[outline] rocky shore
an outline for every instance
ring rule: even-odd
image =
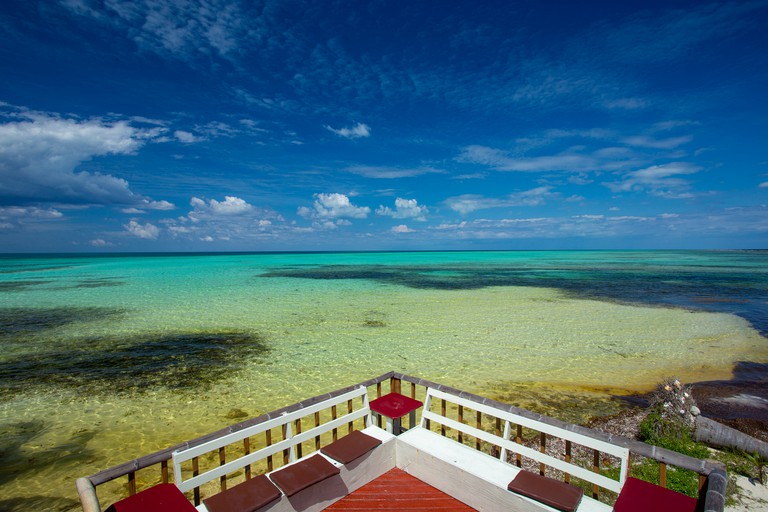
[[[702,415],[736,429],[764,441],[768,441],[768,363],[739,362],[734,369],[733,378],[729,380],[699,382],[691,384],[691,392],[700,410]],[[594,428],[607,429],[610,423],[625,424],[625,428],[630,428],[629,424],[637,415],[642,419],[643,410],[650,404],[651,393],[647,394],[617,397],[631,407],[612,418],[598,418],[593,420]],[[640,409],[633,412],[632,407]]]

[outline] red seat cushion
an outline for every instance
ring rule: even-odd
[[[293,464],[280,469],[270,474],[271,480],[289,497],[304,489],[325,479],[340,473],[340,469],[335,466],[321,455],[317,454]]]
[[[614,512],[695,512],[698,500],[679,493],[635,478],[629,477],[625,483],[614,506]]]
[[[574,512],[577,508],[583,496],[583,491],[579,488],[558,480],[526,471],[520,471],[508,485],[509,490],[528,497],[557,509],[566,512]]]
[[[204,503],[209,512],[253,512],[277,499],[281,496],[280,490],[268,479],[266,475],[259,475],[204,500]]]
[[[326,455],[341,463],[346,464],[360,457],[366,453],[372,450],[377,446],[381,444],[381,440],[377,439],[358,430],[356,430],[328,445],[322,448],[321,452]]]
[[[159,484],[113,504],[105,512],[196,512],[196,509],[178,488],[173,484]]]

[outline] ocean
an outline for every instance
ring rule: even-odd
[[[76,255],[4,255],[0,263],[0,510],[79,510],[74,479],[300,400],[394,370],[450,385],[576,422],[617,410],[612,396],[648,391],[664,377],[675,376],[686,382],[731,378],[735,363],[768,361],[768,251],[628,251],[520,252],[275,253]]]

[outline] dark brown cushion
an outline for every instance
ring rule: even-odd
[[[341,463],[346,464],[360,457],[382,443],[382,441],[366,434],[358,430],[356,430],[328,445],[322,448],[321,452],[326,455]]]
[[[583,492],[581,489],[561,481],[526,471],[522,471],[509,483],[508,488],[511,491],[528,497],[562,511],[567,512],[574,512],[577,508],[583,496]]]
[[[209,512],[253,512],[277,499],[281,496],[280,490],[268,479],[266,475],[259,475],[204,500],[204,503]]]
[[[288,496],[292,496],[298,492],[308,487],[325,479],[340,473],[340,469],[335,466],[321,455],[317,454],[293,464],[280,469],[270,474],[271,480]]]

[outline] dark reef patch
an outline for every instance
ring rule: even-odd
[[[42,308],[12,307],[14,308],[0,308],[0,342],[11,342],[18,341],[18,338],[31,335],[71,324],[118,318],[124,315],[126,311],[121,309],[96,307],[66,307]]]
[[[54,497],[39,495],[37,496],[7,499],[0,499],[0,511],[7,512],[20,512],[37,511],[60,512],[69,512],[80,509],[80,504],[79,500],[63,497]]]
[[[57,350],[8,358],[0,363],[0,399],[6,399],[26,391],[54,386],[74,388],[84,393],[116,393],[141,392],[158,388],[174,389],[199,387],[222,379],[241,369],[252,360],[267,353],[269,347],[260,336],[248,332],[219,332],[150,334],[118,339],[79,340],[78,349]]]
[[[12,281],[0,282],[0,292],[15,292],[27,290],[34,287],[39,286],[50,284],[53,281],[47,280],[18,280]]]
[[[70,287],[64,287],[67,288],[72,288],[76,289],[91,288],[114,287],[121,286],[125,285],[125,282],[114,278],[94,278],[92,279],[85,279],[80,281],[74,285]]]
[[[274,277],[325,280],[367,280],[419,289],[452,290],[469,290],[500,286],[524,286],[556,288],[573,297],[632,304],[674,307],[736,314],[750,321],[765,337],[768,332],[768,273],[757,273],[742,269],[712,267],[674,267],[631,265],[587,265],[552,265],[550,261],[541,264],[507,265],[445,265],[441,266],[397,265],[340,265],[284,267],[264,273],[260,277]]]

